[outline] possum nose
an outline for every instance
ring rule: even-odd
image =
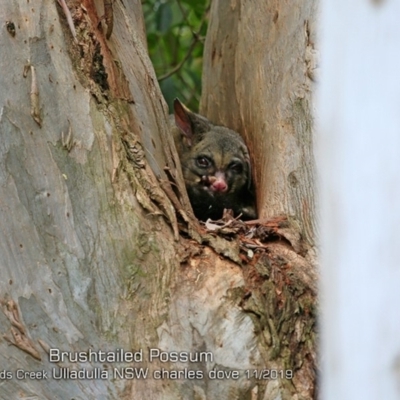
[[[212,188],[214,191],[221,192],[225,192],[227,189],[227,185],[225,181],[223,180],[217,180],[212,184]]]
[[[210,178],[211,185],[211,189],[214,191],[219,192],[223,192],[227,191],[228,187],[227,183],[226,182],[224,174],[220,172],[215,173],[215,177]]]

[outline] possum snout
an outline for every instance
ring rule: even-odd
[[[216,192],[226,192],[228,189],[228,185],[226,181],[225,174],[221,172],[217,172],[214,176],[207,177],[210,185],[210,189]]]

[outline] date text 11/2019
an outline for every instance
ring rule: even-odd
[[[268,380],[283,379],[292,379],[293,377],[293,371],[291,370],[283,370],[267,369],[259,370],[253,369],[255,370],[246,370],[245,373],[247,379]]]

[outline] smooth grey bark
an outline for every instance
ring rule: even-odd
[[[322,283],[321,288],[322,310],[321,327],[322,334],[321,347],[322,356],[321,393],[325,400],[339,399],[348,400],[356,398],[371,400],[376,398],[397,399],[400,393],[399,342],[400,323],[399,314],[400,293],[398,289],[400,237],[398,233],[398,222],[400,218],[400,177],[399,173],[400,125],[399,103],[400,91],[400,59],[398,50],[400,43],[400,27],[396,17],[400,12],[400,4],[396,2],[373,1],[352,3],[325,0],[321,2],[322,15],[320,23],[323,35],[320,42],[323,68],[318,99],[318,142],[317,153],[321,198]]]
[[[109,42],[104,38],[103,4],[99,1],[67,1],[76,31],[75,41],[61,7],[51,0],[43,0],[34,3],[12,2],[1,8],[2,20],[13,22],[16,28],[15,36],[5,29],[0,37],[0,46],[6,57],[1,57],[0,94],[0,219],[1,223],[0,272],[1,323],[0,360],[7,370],[50,370],[54,367],[89,368],[96,366],[103,371],[127,365],[118,363],[86,364],[63,363],[56,366],[49,362],[47,352],[50,347],[66,351],[143,350],[144,361],[129,366],[150,368],[148,379],[111,379],[83,380],[60,379],[36,380],[8,380],[0,388],[2,398],[15,398],[18,393],[43,399],[95,398],[100,399],[142,398],[157,399],[232,399],[307,398],[313,391],[314,324],[315,273],[309,269],[300,249],[308,249],[292,225],[281,227],[278,222],[271,224],[280,237],[290,242],[268,247],[268,253],[255,251],[254,263],[242,263],[241,242],[237,235],[229,240],[204,232],[192,218],[168,126],[168,115],[146,50],[140,2],[114,2],[114,29]],[[213,360],[193,362],[149,362],[147,351],[152,348],[178,352],[212,352]],[[293,380],[258,381],[246,378],[245,370],[264,369],[292,370],[297,374]],[[201,371],[202,379],[152,379],[152,372],[163,368],[168,371]],[[215,368],[226,372],[240,371],[240,379],[208,379],[209,372]],[[178,234],[176,214],[180,215],[182,235]]]

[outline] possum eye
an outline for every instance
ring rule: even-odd
[[[240,162],[234,161],[236,162],[233,162],[229,165],[229,169],[234,172],[237,173],[241,173],[243,170],[243,164]]]
[[[196,162],[197,166],[203,168],[208,168],[211,164],[211,162],[207,157],[203,156],[199,156],[198,158],[197,156]]]

